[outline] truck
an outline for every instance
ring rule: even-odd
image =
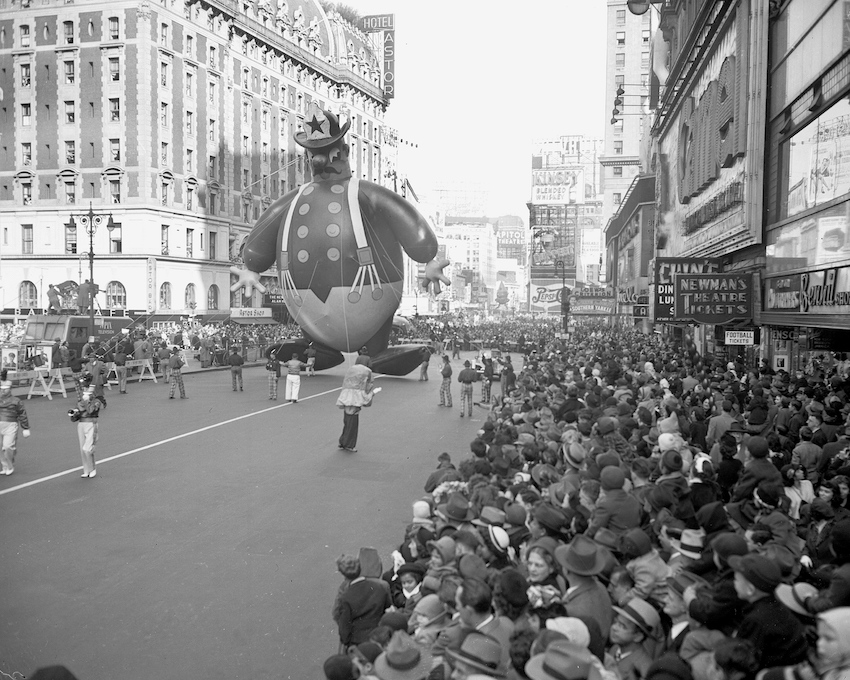
[[[42,363],[46,361],[49,368],[54,368],[50,363],[52,346],[56,338],[63,342],[67,342],[70,350],[79,356],[84,346],[92,336],[105,345],[113,345],[124,333],[124,329],[130,329],[136,321],[129,317],[114,317],[94,316],[94,333],[90,332],[91,319],[87,316],[65,315],[30,315],[27,319],[21,346],[18,353],[19,363],[26,362]],[[33,359],[40,356],[44,358]]]

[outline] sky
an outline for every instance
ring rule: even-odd
[[[414,188],[428,188],[438,181],[472,179],[493,189],[487,215],[515,214],[527,218],[526,204],[530,196],[531,143],[534,138],[572,134],[602,137],[608,103],[604,102],[606,1],[600,0],[529,0],[513,5],[485,0],[348,0],[343,2],[363,15],[395,14],[397,55],[395,65],[396,96],[391,102],[384,120],[399,131],[401,137],[419,145],[417,161],[399,169],[409,177]]]

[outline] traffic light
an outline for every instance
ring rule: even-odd
[[[618,121],[618,117],[621,112],[620,107],[623,106],[623,101],[624,89],[621,84],[617,89],[613,103],[614,107],[612,110],[612,115],[611,124],[616,125]]]

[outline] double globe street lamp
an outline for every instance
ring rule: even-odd
[[[88,305],[89,311],[89,336],[95,335],[94,312],[94,298],[99,289],[94,280],[94,236],[98,228],[105,223],[110,233],[117,227],[113,220],[112,213],[106,214],[95,213],[90,202],[89,212],[81,214],[71,214],[66,226],[72,229],[76,229],[75,217],[89,236],[89,249],[88,256],[89,262],[90,286]]]

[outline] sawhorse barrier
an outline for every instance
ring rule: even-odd
[[[46,396],[50,401],[54,393],[67,397],[67,391],[64,382],[66,377],[72,376],[71,368],[58,368],[50,370],[46,368],[27,371],[9,371],[6,379],[14,381],[29,380],[30,384],[27,397],[28,401],[34,396]]]
[[[141,367],[141,371],[136,382],[141,382],[143,379],[148,380],[153,380],[156,384],[158,381],[153,369],[153,365],[151,359],[140,359],[138,360],[127,360],[124,366],[128,369],[136,367]],[[109,366],[106,383],[110,389],[113,384],[118,384],[116,365],[112,361]]]

